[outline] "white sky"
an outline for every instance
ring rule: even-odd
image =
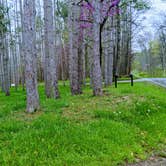
[[[138,46],[137,38],[139,35],[143,35],[147,37],[148,38],[153,40],[154,37],[155,39],[156,31],[155,33],[154,22],[157,22],[155,21],[160,20],[161,12],[163,13],[164,11],[166,14],[166,0],[150,0],[151,4],[151,8],[150,9],[140,16],[140,18],[143,18],[142,25],[143,26],[141,30],[137,33],[137,37],[135,39],[133,44],[133,48],[135,51],[139,51],[140,49],[139,44]],[[147,41],[142,41],[145,42]]]
[[[152,6],[152,8],[145,13],[144,16],[145,18],[144,23],[143,23],[146,29],[144,30],[148,30],[148,28],[151,32],[152,29],[150,29],[154,26],[152,25],[155,20],[159,19],[160,15],[160,12],[165,12],[166,14],[166,0],[151,0]]]

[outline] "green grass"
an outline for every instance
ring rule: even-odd
[[[166,74],[163,70],[159,69],[154,69],[156,70],[152,70],[151,73],[143,71],[142,72],[135,70],[132,72],[135,78],[155,78],[166,77]]]
[[[71,166],[86,165],[90,166],[115,165],[135,162],[139,160],[144,160],[154,153],[165,156],[166,142],[166,90],[162,88],[146,83],[137,83],[133,88],[128,84],[120,84],[118,89],[112,88],[104,89],[105,94],[101,97],[93,97],[90,87],[84,88],[84,95],[71,97],[68,85],[64,87],[60,83],[61,98],[57,100],[51,99],[46,99],[44,92],[44,88],[41,83],[39,87],[41,107],[42,111],[30,115],[25,113],[26,95],[21,89],[17,92],[12,89],[10,98],[0,92],[0,165],[5,166],[34,166],[39,165],[62,166],[67,165]]]

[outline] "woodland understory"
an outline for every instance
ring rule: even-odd
[[[151,9],[152,4],[147,0],[0,0],[0,165],[5,166],[56,165],[77,166],[81,165],[92,166],[113,166],[126,165],[153,158],[166,158],[166,89],[146,82],[136,83],[132,86],[126,81],[119,83],[117,88],[113,87],[116,80],[127,80],[131,77],[137,78],[158,77],[166,77],[166,14],[162,12],[152,26],[153,30],[146,30],[144,14]],[[166,84],[166,79],[161,78],[164,85]]]
[[[0,0],[0,65],[0,85],[2,90],[8,97],[10,94],[10,87],[14,86],[17,91],[19,85],[26,89],[27,99],[27,112],[33,112],[40,109],[38,89],[38,82],[44,82],[45,88],[45,93],[47,97],[57,99],[61,96],[58,89],[58,80],[64,81],[69,80],[70,82],[71,95],[77,95],[82,94],[82,87],[90,83],[94,97],[103,95],[103,82],[105,86],[111,86],[116,76],[128,77],[132,72],[135,67],[139,70],[140,66],[149,73],[153,73],[154,65],[155,60],[155,66],[165,72],[166,65],[165,48],[165,19],[162,20],[157,28],[159,33],[156,41],[150,41],[148,46],[143,41],[147,40],[146,35],[139,38],[138,43],[142,51],[138,53],[133,51],[133,43],[141,27],[139,16],[144,12],[150,8],[148,1],[136,0],[78,0],[74,1],[70,0],[64,1],[55,0],[51,1],[47,0],[23,0],[17,0],[13,1],[7,0]],[[141,64],[134,63],[136,58]]]

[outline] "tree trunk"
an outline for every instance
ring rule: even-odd
[[[44,0],[44,14],[45,32],[45,81],[46,91],[46,95],[49,99],[51,97],[58,98],[59,96],[58,86],[57,71],[57,66],[55,52],[55,42],[54,38],[55,34],[54,32],[53,17],[53,6],[52,1],[48,0]]]
[[[104,35],[104,48],[105,64],[104,68],[105,66],[105,85],[107,86],[112,85],[113,77],[113,59],[114,43],[114,32],[113,21],[113,17],[108,19],[108,23],[106,23],[103,35]]]
[[[3,88],[6,95],[7,96],[11,95],[10,94],[10,86],[9,82],[10,84],[9,77],[9,58],[7,48],[8,48],[7,46],[7,42],[5,38],[5,34],[4,37],[1,42],[1,50],[0,52],[2,53],[1,56],[2,54],[3,68],[3,76],[4,74],[3,79],[4,79],[3,82]]]
[[[25,64],[25,77],[26,83],[27,101],[27,111],[28,113],[32,113],[38,110],[39,108],[39,98],[37,86],[37,73],[36,54],[36,42],[35,23],[35,0],[24,0],[24,18],[26,18],[23,22],[24,34],[23,32],[24,38],[23,36],[24,42],[23,40],[24,46]]]
[[[93,6],[95,10],[93,13],[93,17],[94,21],[93,26],[93,47],[92,64],[92,69],[93,89],[93,93],[95,96],[99,96],[102,95],[102,76],[100,62],[100,18],[100,0],[95,0],[97,1],[93,1]]]
[[[25,55],[22,53],[24,53],[23,46],[24,45],[23,42],[24,41],[23,36],[24,38],[23,31],[24,28],[23,27],[23,23],[24,17],[23,19],[24,16],[23,15],[22,0],[19,0],[20,11],[21,25],[22,29],[21,32],[21,36],[20,51],[21,65],[21,81],[23,90],[25,90],[25,66],[24,68],[25,60]]]
[[[79,26],[79,22],[76,21],[79,19],[80,10],[79,12],[79,7],[75,4],[71,4],[72,6],[70,8],[69,20],[68,25],[69,23],[69,43],[70,47],[69,60],[69,69],[70,81],[71,91],[72,95],[77,95],[82,93],[80,81],[79,74],[79,57],[78,52],[79,54],[78,46]]]

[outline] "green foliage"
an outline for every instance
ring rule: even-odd
[[[132,7],[138,11],[143,11],[149,9],[150,9],[150,4],[145,0],[121,0],[120,6],[122,7],[120,8],[124,8],[128,6],[129,6],[130,3]]]
[[[153,40],[148,43],[148,48],[143,50],[141,51],[143,52],[135,53],[135,57],[133,67],[133,69],[139,71],[140,73],[141,74],[137,73],[141,76],[143,72],[144,73],[143,77],[161,77],[165,76],[164,69],[163,71],[161,61],[160,48],[160,44],[158,40]],[[148,63],[148,67],[147,65]]]
[[[66,3],[62,1],[57,1],[57,8],[56,15],[64,19],[65,20],[68,16],[68,8]]]
[[[0,5],[0,36],[1,36],[7,32],[7,25],[10,23],[9,20],[7,20],[5,16],[8,12],[8,8],[7,10],[4,6]]]
[[[42,18],[39,16],[37,16],[36,19],[36,30],[38,31],[42,28],[44,24]]]
[[[151,55],[154,57],[156,57],[160,55],[160,53],[159,42],[157,41],[152,41],[149,43],[151,50]]]
[[[132,72],[136,79],[137,78],[155,78],[166,77],[166,75],[165,71],[164,71],[160,69],[155,69],[155,71],[154,69],[152,73],[149,73],[145,71],[139,72],[141,71],[133,70],[133,72]]]
[[[16,92],[12,88],[11,96],[7,97],[0,92],[0,165],[18,165],[22,166],[37,165],[87,165],[91,166],[98,165],[115,165],[135,162],[136,159],[145,159],[150,156],[153,152],[160,151],[165,148],[166,144],[166,111],[165,113],[166,103],[165,98],[166,90],[162,88],[145,83],[137,83],[133,88],[128,84],[120,84],[118,89],[112,88],[108,88],[104,89],[105,95],[101,97],[92,97],[90,87],[85,87],[83,95],[71,97],[68,84],[65,88],[60,82],[61,97],[59,100],[47,99],[44,94],[44,88],[42,83],[39,88],[42,111],[30,115],[25,113],[26,99],[25,92],[22,92],[21,88]]]
[[[134,4],[134,8],[138,10],[138,11],[143,10],[151,9],[150,8],[149,3],[147,1],[143,0],[133,0]]]

